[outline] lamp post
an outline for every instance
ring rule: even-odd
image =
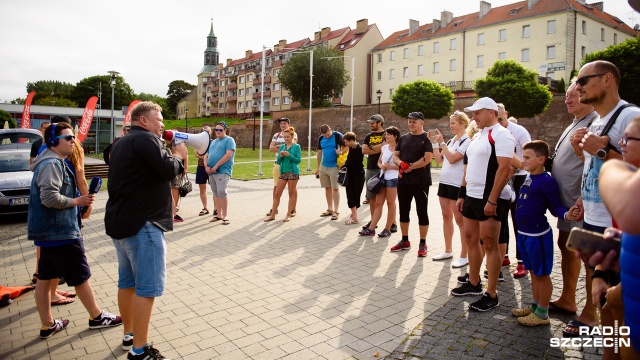
[[[382,91],[378,89],[376,92],[378,101],[378,113],[379,115],[381,111],[380,104],[381,99]]]
[[[188,129],[188,108],[185,108],[185,132],[185,133],[189,132],[187,131]],[[187,106],[186,101],[185,102],[185,107]]]
[[[254,100],[252,109],[253,121],[253,137],[252,150],[255,151],[255,146],[256,142],[255,131],[256,112],[257,102],[256,103]]]
[[[99,153],[99,143],[100,129],[101,121],[100,114],[102,107],[101,105],[102,99],[101,82],[99,82],[99,93],[98,91],[99,104],[97,105],[99,110],[98,111],[98,116],[96,122],[96,153]]]
[[[110,81],[110,85],[112,90],[111,103],[111,116],[110,137],[109,142],[112,142],[114,139],[115,129],[114,108],[114,104],[115,88],[117,75],[119,75],[119,72],[115,71],[108,71],[108,72],[111,76]]]
[[[351,57],[351,95],[350,116],[350,131],[353,131],[353,117],[354,95],[354,84],[355,76],[354,72],[355,68],[355,55],[353,54],[350,56],[341,56],[327,57],[323,57],[323,59],[347,58]]]

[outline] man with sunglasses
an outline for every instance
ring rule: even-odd
[[[365,183],[374,176],[379,176],[380,170],[377,163],[381,153],[382,146],[385,145],[385,132],[383,128],[384,119],[379,113],[371,116],[367,122],[370,126],[371,132],[365,136],[362,146],[362,151],[364,155],[367,155],[367,163],[365,171]],[[367,189],[366,190],[366,198],[369,204],[370,212],[372,216],[376,206],[376,195]],[[363,227],[363,229],[368,229],[370,222]]]

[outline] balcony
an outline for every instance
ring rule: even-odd
[[[234,106],[234,108],[230,108],[226,109],[226,114],[228,115],[232,115],[237,114],[237,110]]]
[[[259,85],[261,84],[261,80],[259,76],[253,80],[253,85]],[[271,83],[271,76],[265,76],[264,81],[265,84]]]
[[[236,102],[237,100],[237,96],[227,96],[226,101],[229,102]]]
[[[253,94],[252,98],[255,99],[260,99],[261,95],[260,97],[261,92],[257,92]],[[265,90],[264,93],[264,98],[266,98],[270,97],[271,94],[270,90]]]
[[[218,110],[216,107],[215,109],[211,109],[209,112],[210,115],[214,114],[218,114]]]
[[[227,89],[230,90],[237,89],[238,85],[237,83],[230,83],[229,85],[228,83]]]
[[[237,77],[238,75],[238,71],[236,70],[232,72],[227,72],[225,73],[225,77],[229,78],[233,77]]]
[[[211,92],[214,93],[219,91],[219,87],[217,86],[211,88]]]

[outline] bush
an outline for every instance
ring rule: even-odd
[[[426,119],[437,119],[448,116],[453,106],[453,94],[450,89],[438,83],[428,80],[418,80],[411,83],[400,85],[391,98],[392,102],[391,109],[394,113],[402,117],[406,117],[411,112],[417,111],[422,112]]]

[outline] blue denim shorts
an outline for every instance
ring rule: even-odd
[[[163,232],[161,229],[149,222],[145,224],[136,235],[118,240],[113,239],[114,245],[116,249],[118,260],[118,270],[119,274],[118,287],[124,289],[135,288],[136,295],[140,297],[154,297],[161,296],[164,291],[166,283],[166,245]]]
[[[393,178],[395,179],[385,179],[384,182],[384,187],[388,187],[389,188],[393,187],[397,187],[398,183],[398,178]]]

